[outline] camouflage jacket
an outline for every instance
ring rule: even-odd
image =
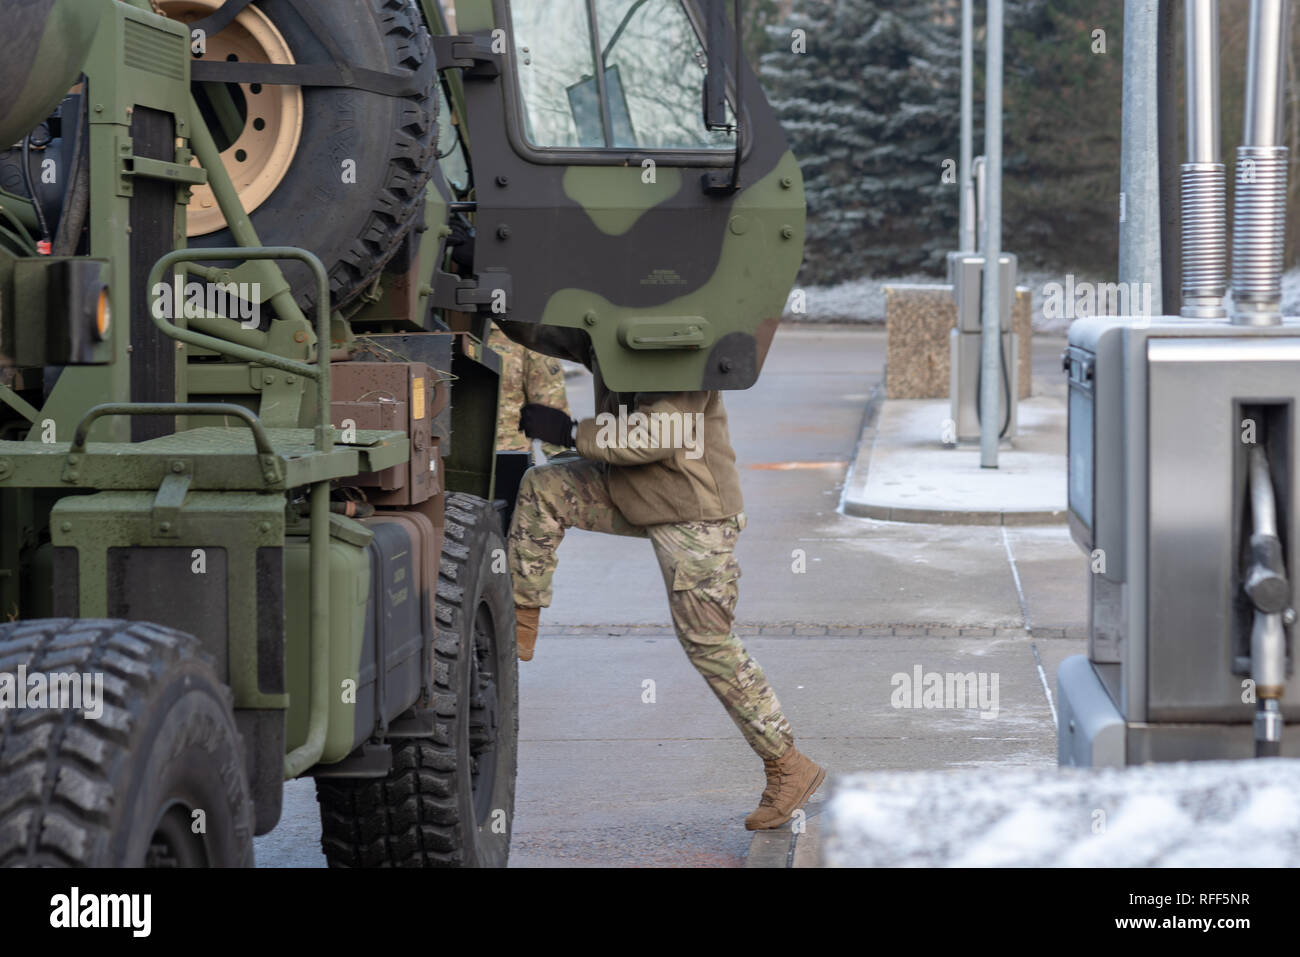
[[[663,393],[617,393],[605,387],[587,336],[579,330],[506,321],[499,323],[511,338],[537,352],[582,363],[593,373],[596,417],[579,422],[576,447],[584,457],[607,463],[610,496],[623,515],[633,524],[646,525],[729,518],[743,511],[743,501],[721,393],[710,391]]]
[[[498,451],[529,450],[531,443],[519,428],[520,411],[525,403],[539,403],[560,409],[571,416],[562,367],[556,359],[527,349],[511,340],[499,328],[493,328],[486,344],[501,356],[501,381],[498,411],[496,447]],[[548,456],[558,454],[562,448],[546,444],[544,450]]]

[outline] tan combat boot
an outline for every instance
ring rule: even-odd
[[[517,654],[520,661],[528,661],[533,658],[535,644],[537,640],[540,608],[516,606],[517,636]]]
[[[764,761],[767,784],[757,809],[745,819],[746,830],[774,829],[788,822],[798,808],[805,804],[822,782],[826,771],[792,746],[780,759]]]

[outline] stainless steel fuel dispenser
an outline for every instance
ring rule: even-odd
[[[1069,520],[1073,538],[1087,553],[1089,592],[1088,654],[1065,659],[1058,672],[1058,754],[1061,765],[1114,766],[1151,762],[1300,755],[1300,734],[1284,734],[1284,725],[1300,722],[1300,690],[1291,679],[1294,665],[1294,586],[1300,519],[1300,321],[1281,318],[1281,289],[1287,157],[1280,141],[1286,0],[1252,0],[1244,145],[1238,150],[1233,235],[1232,319],[1223,318],[1225,252],[1224,175],[1218,156],[1217,5],[1211,0],[1187,0],[1188,161],[1182,169],[1183,318],[1080,320],[1071,327],[1064,363],[1069,379]]]
[[[948,255],[948,265],[957,311],[956,325],[950,333],[950,413],[957,442],[976,442],[980,440],[982,355],[982,312],[985,257],[982,253],[956,252]],[[999,437],[1006,439],[1014,437],[1018,426],[1018,367],[1019,341],[1013,327],[1012,310],[1016,293],[1017,258],[1009,253],[999,256],[1000,269],[1001,331],[1000,380],[1002,421],[999,425]]]

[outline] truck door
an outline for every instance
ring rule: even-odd
[[[736,164],[734,25],[715,11],[716,34],[727,68],[728,130],[705,126],[706,10],[689,0],[463,0],[457,4],[458,32],[496,55],[463,74],[477,206],[475,264],[481,300],[509,319],[577,328],[590,335],[605,381],[618,392],[748,388],[757,378],[802,257],[805,212],[801,172],[751,70],[740,63],[740,158]]]

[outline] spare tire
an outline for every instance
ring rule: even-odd
[[[263,246],[295,245],[316,253],[329,273],[333,306],[343,308],[371,284],[398,249],[417,218],[437,152],[437,73],[430,70],[422,91],[408,96],[392,96],[344,87],[281,87],[251,83],[194,84],[195,94]],[[240,12],[234,22],[206,40],[196,58],[327,65],[337,58],[351,67],[395,75],[418,71],[433,54],[432,42],[414,0],[262,0]],[[191,207],[191,247],[239,246],[218,211],[212,220],[210,196],[197,192]],[[281,264],[299,306],[312,310],[317,296],[317,284],[305,264]],[[212,14],[223,0],[161,0],[159,6],[171,17],[191,24]],[[257,176],[239,175],[244,163],[257,164]],[[268,106],[287,102],[286,89],[297,107]],[[249,155],[260,147],[267,155]],[[280,122],[284,130],[267,129]]]

